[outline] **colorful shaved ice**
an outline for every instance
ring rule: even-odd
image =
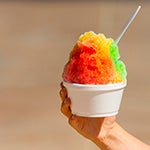
[[[63,80],[70,83],[87,84],[112,84],[116,83],[125,82],[127,74],[125,65],[120,59],[119,61],[120,56],[118,47],[114,40],[110,38],[106,38],[103,34],[95,34],[94,32],[90,31],[91,32],[87,32],[80,36],[78,40],[70,54],[70,57],[68,62],[65,66],[63,74]]]

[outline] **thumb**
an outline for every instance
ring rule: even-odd
[[[69,123],[72,127],[76,127],[77,118],[76,115],[72,115],[69,119],[68,123],[69,121]]]
[[[82,117],[79,117],[75,115],[72,115],[69,119],[69,124],[75,129],[79,132],[84,128],[84,121]]]

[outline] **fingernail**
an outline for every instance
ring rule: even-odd
[[[70,105],[71,103],[70,98],[67,98],[64,100],[64,104],[66,104]]]
[[[71,117],[71,120],[74,120],[76,117],[77,116],[73,114]]]
[[[60,95],[62,98],[63,99],[67,98],[67,93],[65,89],[63,89],[60,91]]]
[[[64,87],[63,82],[61,82],[60,85],[61,88],[65,88],[65,85]]]

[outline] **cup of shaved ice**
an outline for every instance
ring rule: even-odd
[[[68,96],[71,100],[71,107],[72,113],[79,116],[92,117],[99,117],[112,116],[118,114],[121,102],[124,89],[127,83],[126,79],[127,75],[125,64],[120,60],[119,61],[120,56],[118,46],[112,38],[107,38],[101,33],[97,34],[91,31],[86,32],[80,36],[73,49],[70,54],[69,60],[65,66],[62,74],[64,86],[67,88]]]
[[[105,85],[94,85],[87,84],[89,85],[83,84],[75,84],[64,82],[64,86],[67,88],[69,95],[69,96],[71,99],[71,104],[72,113],[77,115],[80,116],[97,117],[112,116],[117,114],[119,110],[121,102],[123,92],[124,88],[126,85],[126,83],[120,83]]]

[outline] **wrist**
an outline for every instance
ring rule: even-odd
[[[104,124],[103,124],[99,133],[95,139],[93,141],[97,146],[103,150],[112,150],[110,146],[112,145],[114,140],[115,140],[115,137],[113,137],[115,133],[118,129],[117,130],[118,126],[117,123],[113,120],[115,120],[115,118],[111,120],[109,118],[109,122],[107,119],[105,123],[105,119],[104,121]]]
[[[102,149],[100,150],[124,150],[124,149],[128,150],[132,150],[134,149],[139,150],[143,149],[141,150],[150,150],[150,146],[146,145],[146,144],[139,140],[138,139],[127,132],[122,128],[115,122],[114,123],[110,129],[106,131],[105,130],[103,131],[102,129],[102,133],[95,139],[94,143],[100,148]]]
[[[126,132],[115,122],[113,124],[112,123],[110,127],[109,125],[109,128],[102,127],[102,129],[100,133],[97,137],[94,142],[100,149],[101,147],[101,150],[122,150],[120,145],[121,145],[125,142],[122,139],[123,135],[122,137],[123,134],[125,137]]]

